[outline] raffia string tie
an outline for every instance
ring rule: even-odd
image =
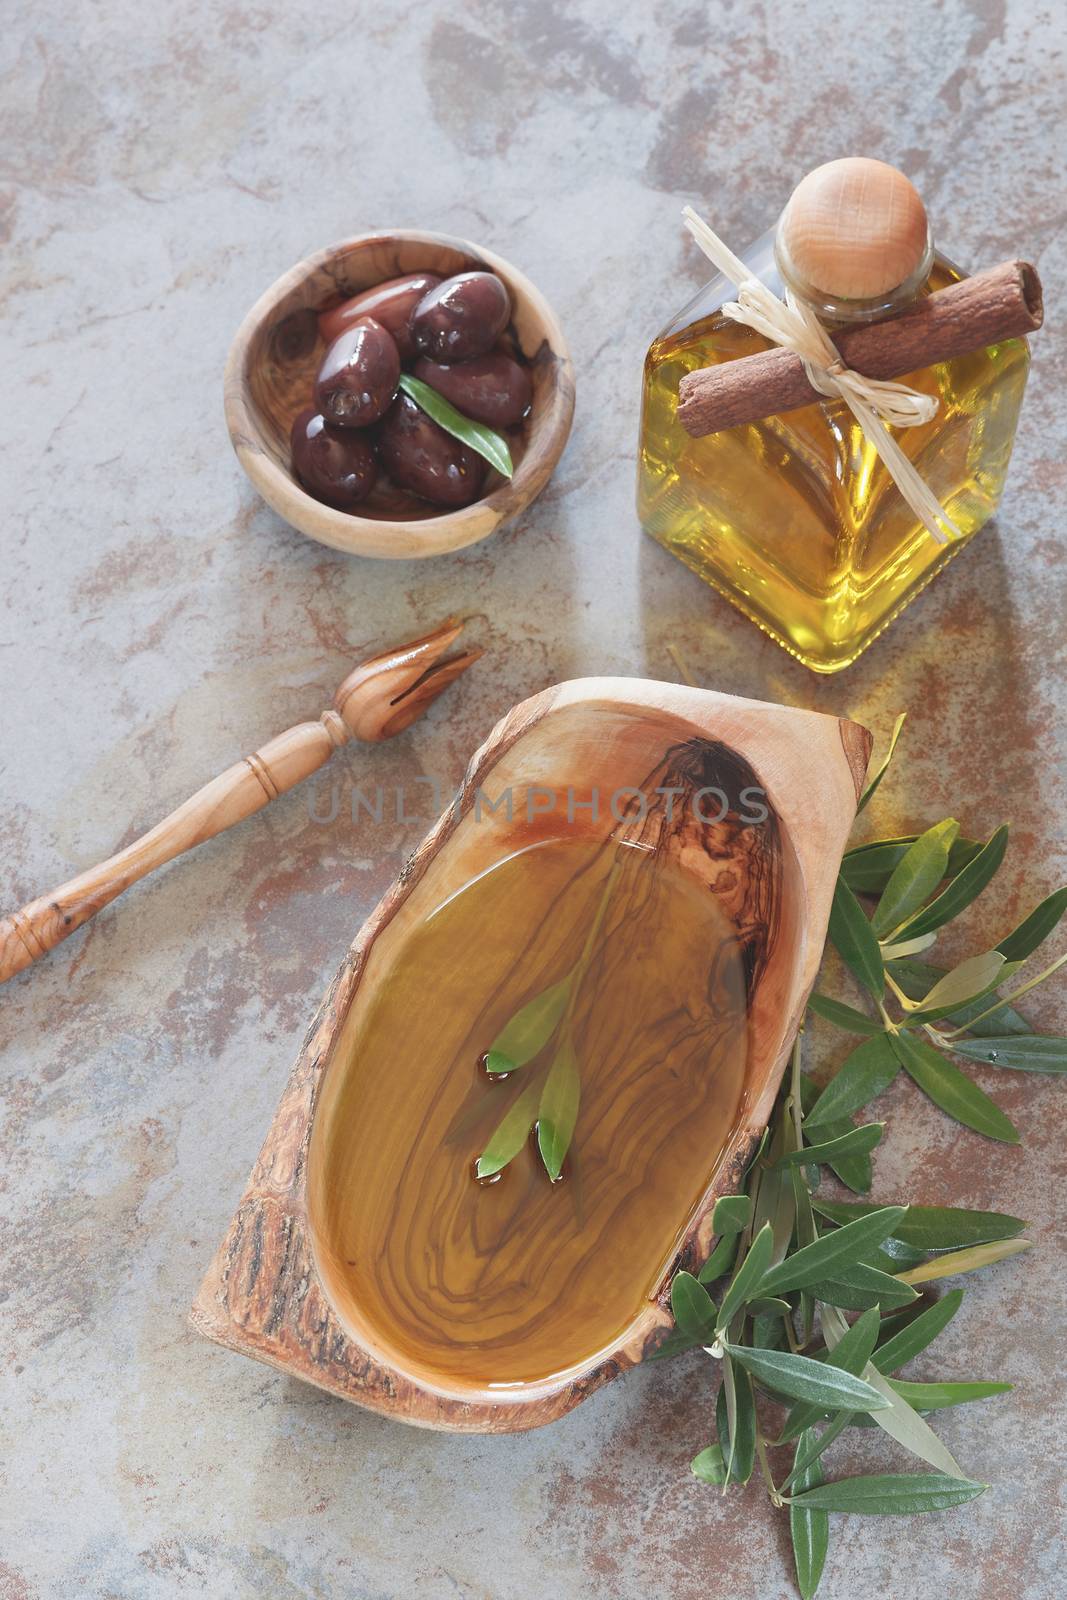
[[[722,315],[752,328],[771,342],[794,352],[803,362],[807,378],[815,390],[829,399],[841,399],[849,406],[870,446],[874,449],[906,502],[938,544],[961,533],[892,435],[889,427],[906,428],[928,423],[937,413],[939,400],[898,382],[867,378],[846,366],[814,311],[787,288],[784,301],[746,267],[690,205],[683,209],[684,223],[710,261],[737,287],[737,300],[723,304]]]

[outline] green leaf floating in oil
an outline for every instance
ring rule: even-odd
[[[561,1042],[542,1091],[537,1113],[538,1147],[548,1175],[554,1181],[560,1177],[564,1160],[574,1132],[580,1100],[580,1082],[573,1044],[569,1036],[565,1036]]]
[[[509,1164],[524,1146],[537,1113],[540,1086],[531,1083],[510,1108],[491,1136],[477,1162],[477,1177],[482,1178],[493,1176]]]
[[[548,1043],[565,1011],[572,987],[572,979],[569,975],[536,996],[519,1009],[496,1037],[486,1055],[486,1070],[494,1074],[506,1074],[528,1064]]]
[[[551,1181],[559,1179],[575,1130],[581,1095],[580,1073],[570,1025],[621,872],[622,860],[615,858],[578,958],[571,972],[527,1002],[509,1019],[485,1055],[485,1068],[490,1074],[505,1075],[530,1063],[554,1040],[556,1049],[539,1097],[528,1091],[509,1109],[475,1166],[478,1178],[495,1175],[519,1153],[529,1132],[536,1124],[539,1153]],[[523,1117],[526,1121],[521,1136],[516,1136]]]

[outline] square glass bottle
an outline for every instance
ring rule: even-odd
[[[1013,339],[906,375],[899,381],[939,401],[932,421],[893,434],[960,532],[939,545],[910,508],[844,401],[829,399],[701,438],[690,438],[676,416],[679,381],[692,371],[772,348],[765,337],[721,314],[735,287],[720,274],[707,284],[654,340],[645,361],[637,506],[643,527],[807,666],[824,673],[848,666],[994,513],[1004,485],[1029,365],[1027,340]],[[746,267],[779,295],[787,286],[811,305],[828,328],[879,319],[965,276],[930,246],[923,203],[903,175],[879,162],[848,160],[817,169],[797,189],[779,224],[741,255]]]

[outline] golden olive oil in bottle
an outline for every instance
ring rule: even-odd
[[[644,528],[808,667],[828,674],[849,665],[994,514],[1003,489],[1029,365],[1026,339],[1012,339],[903,376],[899,381],[939,401],[932,421],[892,431],[900,446],[958,530],[938,544],[905,499],[844,401],[832,398],[701,438],[691,438],[676,417],[679,381],[688,373],[774,347],[765,337],[721,314],[735,287],[721,274],[710,281],[653,341],[645,362],[638,481],[638,512]],[[922,203],[902,175],[878,162],[840,161],[818,169],[798,188],[779,225],[741,255],[745,266],[780,296],[787,286],[810,306],[829,330],[883,318],[965,276],[930,244]]]

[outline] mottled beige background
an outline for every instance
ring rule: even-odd
[[[506,706],[552,680],[589,671],[672,675],[672,640],[707,685],[852,714],[883,733],[900,707],[914,719],[896,774],[865,826],[886,832],[953,812],[976,834],[1011,816],[1016,836],[1002,882],[967,918],[975,941],[994,939],[1063,873],[1063,704],[1064,0],[923,4],[502,0],[233,4],[10,0],[0,30],[0,204],[4,390],[0,746],[3,901],[13,905],[107,853],[244,750],[317,709],[360,653],[460,610],[484,610],[488,658],[405,739],[350,758],[345,774],[387,784],[458,775],[467,754]],[[316,826],[303,793],[140,888],[1,996],[4,1483],[0,1487],[0,1597],[501,1600],[771,1600],[791,1593],[786,1536],[756,1484],[725,1502],[687,1474],[710,1416],[707,1364],[694,1358],[630,1375],[545,1432],[505,1439],[439,1437],[388,1424],[193,1338],[184,1313],[229,1216],[305,1027],[346,943],[424,826]],[[1049,305],[1002,517],[856,667],[831,681],[813,679],[637,531],[631,495],[640,363],[645,343],[702,278],[677,210],[692,199],[736,245],[762,231],[806,168],[852,150],[900,161],[923,191],[943,247],[974,266],[1023,251],[1042,266]],[[221,417],[221,372],[229,338],[251,300],[298,257],[344,234],[392,225],[450,229],[501,251],[535,279],[561,313],[579,369],[577,427],[550,492],[502,537],[431,565],[361,563],[303,541],[258,502],[232,458]],[[944,1415],[937,1426],[990,1494],[961,1512],[915,1521],[836,1519],[825,1597],[1057,1597],[1053,1526],[1062,1466],[1062,1275],[1052,1214],[1063,1180],[1063,1100],[1048,1080],[978,1071],[1025,1132],[1017,1152],[956,1130],[906,1085],[887,1098],[892,1129],[877,1162],[877,1195],[1001,1207],[1033,1219],[1040,1250],[973,1280],[956,1325],[915,1374],[1018,1379],[1015,1395]],[[1042,993],[1029,1010],[1046,1029],[1064,1028],[1063,994]],[[834,1464],[904,1460],[863,1444],[834,1448]]]

